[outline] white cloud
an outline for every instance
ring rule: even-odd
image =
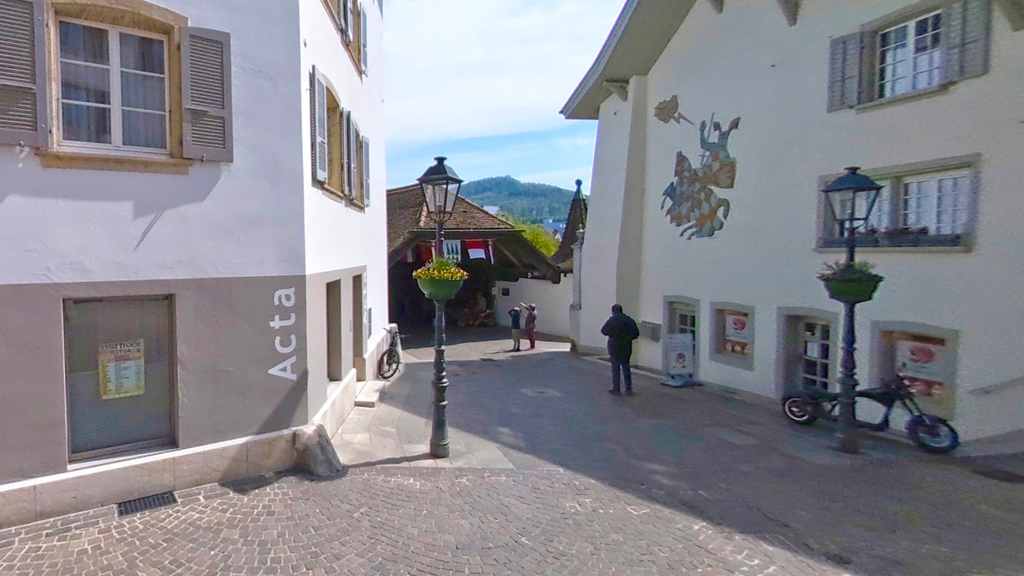
[[[389,142],[414,143],[543,130],[564,122],[558,112],[594,60],[622,6],[624,0],[389,0],[385,6],[386,104]]]

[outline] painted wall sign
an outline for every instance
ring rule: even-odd
[[[103,400],[107,400],[142,395],[145,391],[145,365],[144,340],[140,338],[132,341],[100,344],[98,349],[99,379],[100,395]]]
[[[297,345],[297,338],[294,332],[286,335],[279,335],[274,337],[274,345],[277,352],[283,354],[291,354],[277,365],[268,370],[269,374],[293,381],[297,380],[297,374],[293,371],[293,366],[297,360],[297,356],[293,353]],[[295,288],[280,289],[274,293],[273,302],[276,307],[292,308],[295,304]],[[268,324],[276,330],[293,326],[296,321],[296,314],[292,311],[288,316],[282,319],[280,314],[275,314],[274,319]]]
[[[710,237],[723,228],[731,207],[729,200],[719,197],[711,188],[731,189],[735,182],[737,164],[728,151],[728,142],[732,132],[739,128],[740,117],[733,119],[725,131],[712,115],[710,121],[702,121],[699,127],[700,146],[703,151],[699,166],[695,168],[689,159],[681,151],[677,152],[674,173],[675,179],[664,189],[661,207],[672,224],[682,228],[679,234],[687,239]],[[674,95],[655,106],[655,118],[664,123],[685,121],[694,124],[678,111],[678,98]]]

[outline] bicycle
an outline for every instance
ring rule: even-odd
[[[399,370],[401,363],[400,343],[402,336],[396,328],[387,328],[390,340],[387,351],[379,358],[378,365],[378,374],[381,379],[387,380],[394,376]]]

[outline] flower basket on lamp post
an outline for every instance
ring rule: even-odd
[[[818,276],[825,286],[831,299],[848,304],[855,304],[870,301],[873,297],[884,277],[870,272],[874,265],[861,261],[846,265],[842,265],[838,263],[829,264]]]
[[[418,286],[428,299],[436,301],[447,301],[454,297],[463,284],[463,280],[450,280],[428,278],[424,279],[417,279]]]

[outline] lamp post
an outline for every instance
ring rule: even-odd
[[[444,164],[446,157],[435,157],[436,164],[427,169],[418,180],[424,195],[425,203],[429,216],[436,223],[436,239],[435,258],[443,256],[444,246],[444,223],[452,216],[456,200],[460,191],[462,181],[451,168]],[[434,343],[435,350],[433,388],[433,423],[430,441],[430,454],[437,458],[448,458],[450,451],[446,413],[447,404],[446,391],[448,384],[445,363],[445,318],[444,311],[446,299],[435,300]]]
[[[844,236],[846,251],[845,267],[838,275],[852,277],[856,275],[855,263],[855,230],[866,222],[873,208],[882,187],[869,177],[858,173],[859,167],[848,167],[846,174],[836,179],[822,190],[833,216]],[[856,339],[855,328],[855,305],[866,300],[862,297],[853,297],[838,295],[830,289],[830,297],[843,303],[845,311],[842,360],[841,365],[839,415],[837,430],[838,448],[841,452],[854,454],[860,451],[859,441],[856,433],[855,392],[858,383],[855,377],[856,367],[854,356]]]

